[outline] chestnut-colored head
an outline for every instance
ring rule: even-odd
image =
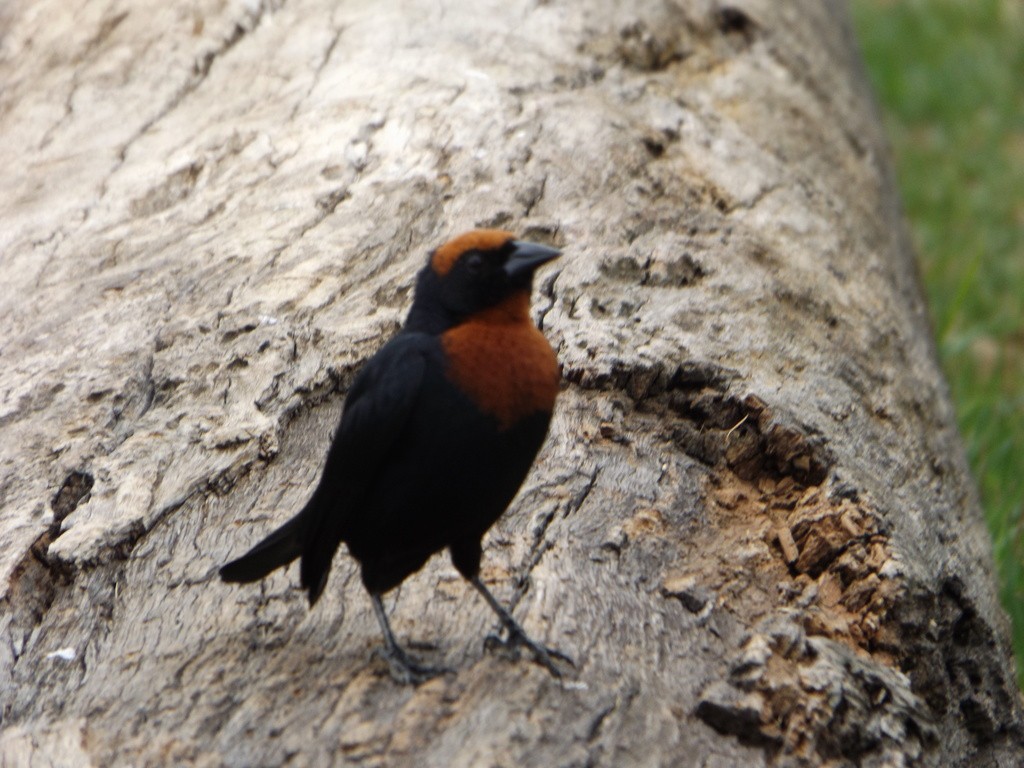
[[[472,251],[485,253],[498,251],[515,239],[514,234],[508,231],[493,229],[478,229],[466,232],[450,240],[436,249],[431,255],[430,264],[436,274],[443,277],[448,274],[457,262],[465,255]]]
[[[519,240],[509,231],[481,229],[459,235],[438,248],[431,254],[418,282],[410,323],[425,323],[433,330],[441,330],[473,314],[498,306],[514,295],[521,294],[528,298],[534,272],[542,265],[558,257],[561,253],[556,249],[545,245]]]

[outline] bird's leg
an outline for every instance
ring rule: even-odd
[[[546,668],[554,677],[561,678],[562,672],[554,662],[556,658],[575,667],[573,660],[565,654],[555,649],[548,648],[532,640],[521,626],[505,608],[501,605],[478,576],[470,578],[471,585],[480,593],[491,608],[499,617],[509,635],[507,643],[511,646],[522,646],[528,649],[533,656],[535,662]]]
[[[371,594],[374,611],[381,628],[384,637],[385,647],[383,651],[377,651],[387,661],[392,677],[398,682],[405,685],[417,685],[441,674],[448,672],[447,668],[424,666],[414,661],[402,648],[396,640],[390,627],[380,594]]]

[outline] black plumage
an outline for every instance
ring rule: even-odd
[[[500,616],[512,642],[526,646],[539,662],[558,675],[551,651],[532,641],[479,580],[482,537],[513,499],[546,436],[559,378],[553,351],[528,316],[529,295],[534,269],[559,255],[553,248],[515,240],[509,232],[478,230],[459,237],[434,252],[419,275],[413,305],[403,329],[365,364],[352,385],[318,485],[303,510],[241,557],[220,569],[225,582],[252,582],[301,556],[300,579],[314,605],[326,586],[332,558],[342,541],[360,564],[363,583],[373,599],[393,670],[400,679],[417,682],[435,672],[413,662],[395,641],[379,598],[421,567],[431,555],[447,547],[457,570],[468,579]]]

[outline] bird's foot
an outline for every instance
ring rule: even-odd
[[[574,668],[575,664],[571,657],[555,649],[548,648],[532,640],[509,612],[497,601],[477,574],[470,579],[471,583],[497,615],[508,634],[508,639],[504,641],[492,634],[485,639],[485,648],[501,647],[514,651],[521,647],[528,649],[536,663],[546,668],[553,677],[561,679],[563,670],[555,663],[556,658]]]
[[[391,676],[398,684],[417,686],[435,677],[452,672],[449,668],[438,666],[430,666],[421,664],[413,659],[397,645],[393,648],[379,647],[373,651],[373,656],[383,659],[387,664]]]
[[[524,648],[532,655],[534,662],[543,667],[554,677],[559,679],[563,678],[563,669],[558,666],[556,660],[562,662],[575,669],[575,662],[570,656],[556,649],[547,647],[533,640],[516,624],[514,628],[508,627],[509,633],[508,638],[504,640],[495,635],[488,635],[485,639],[485,648],[492,649],[498,647],[513,651]]]

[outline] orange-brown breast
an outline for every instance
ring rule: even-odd
[[[434,272],[441,276],[447,274],[462,255],[471,250],[485,251],[499,248],[514,237],[513,233],[507,231],[491,229],[478,229],[461,234],[436,249],[432,258],[431,263]]]
[[[441,336],[448,362],[447,376],[484,412],[494,416],[502,430],[512,427],[521,419],[539,412],[551,413],[558,392],[560,376],[556,357],[549,343],[529,318],[529,294],[521,291],[497,306],[479,313]]]

